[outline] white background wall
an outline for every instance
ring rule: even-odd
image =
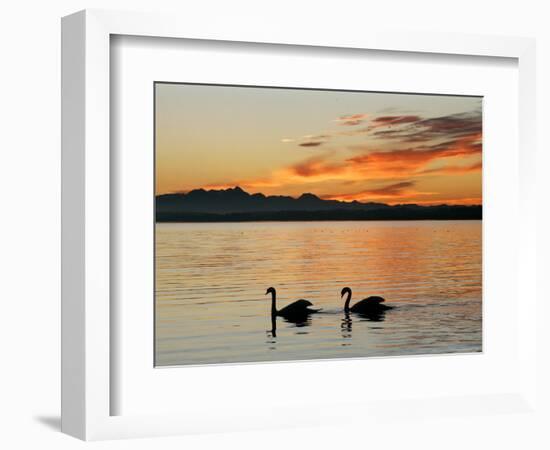
[[[15,0],[3,3],[0,12],[0,80],[0,189],[2,213],[0,227],[0,448],[81,448],[86,444],[59,433],[60,260],[59,255],[60,233],[60,17],[84,8],[128,9],[133,10],[177,10],[205,21],[213,14],[225,16],[238,27],[241,21],[262,17],[286,27],[321,28],[332,34],[346,27],[366,29],[372,24],[386,23],[389,28],[414,30],[470,32],[474,33],[531,36],[538,38],[538,112],[540,229],[549,229],[548,198],[550,193],[547,170],[550,161],[547,129],[550,122],[550,14],[544,1],[463,0],[456,2],[437,0],[379,0],[317,1],[279,0],[270,2],[239,0],[226,1],[60,0],[49,1]],[[94,448],[202,448],[254,448],[271,449],[308,447],[325,448],[360,447],[369,448],[441,448],[450,449],[481,448],[549,448],[550,436],[544,431],[548,424],[510,415],[496,417],[446,418],[424,422],[410,418],[397,429],[379,425],[378,429],[318,428],[203,436],[93,443]],[[539,232],[539,274],[547,294],[548,256],[542,256],[542,249],[548,250],[548,238]],[[539,332],[547,345],[538,352],[548,355],[549,333],[544,329]],[[549,372],[548,357],[543,356],[540,366],[546,376]]]

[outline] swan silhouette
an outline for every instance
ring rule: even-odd
[[[346,298],[344,309],[345,313],[353,312],[366,315],[379,314],[386,310],[393,309],[393,306],[384,305],[385,299],[379,296],[370,296],[356,303],[350,307],[350,304],[352,293],[351,289],[348,287],[342,288],[341,295],[343,298],[347,293],[347,300]]]
[[[309,315],[318,312],[318,309],[312,309],[308,307],[313,306],[313,305],[310,301],[302,299],[296,301],[279,310],[276,307],[276,292],[275,288],[271,287],[267,289],[265,296],[270,293],[272,297],[271,310],[272,318],[279,316],[291,322],[302,322],[306,321]]]

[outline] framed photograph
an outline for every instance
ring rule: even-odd
[[[155,366],[475,352],[482,351],[482,97],[171,83],[155,83],[155,221]]]
[[[405,410],[395,411],[396,401],[411,415],[449,411],[462,416],[496,413],[505,406],[517,414],[536,412],[536,328],[534,275],[535,221],[530,179],[534,170],[534,43],[530,39],[438,34],[399,34],[377,30],[359,35],[326,36],[254,25],[237,30],[228,25],[208,32],[190,19],[147,14],[86,11],[63,18],[63,248],[62,429],[67,433],[85,440],[238,430],[370,420],[400,420]],[[392,389],[356,389],[381,382]],[[341,383],[354,394],[342,396]]]

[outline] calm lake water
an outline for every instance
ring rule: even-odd
[[[479,352],[482,348],[482,276],[481,221],[432,221],[364,222],[258,222],[236,223],[157,223],[156,231],[156,365],[173,365],[407,355],[465,352]],[[277,317],[274,337],[270,312],[271,297],[264,295],[269,286],[277,288],[277,304],[279,308],[300,298],[307,299],[323,311],[299,326]],[[340,291],[346,285],[353,290],[352,304],[370,295],[382,295],[394,308],[380,317],[368,318],[344,314]]]

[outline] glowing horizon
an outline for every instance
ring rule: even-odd
[[[186,192],[195,189],[224,189],[238,186],[252,194],[299,196],[304,193],[311,193],[321,198],[345,201],[377,202],[390,204],[413,203],[428,205],[443,204],[482,204],[482,98],[474,97],[243,87],[161,83],[156,86],[156,194]]]

